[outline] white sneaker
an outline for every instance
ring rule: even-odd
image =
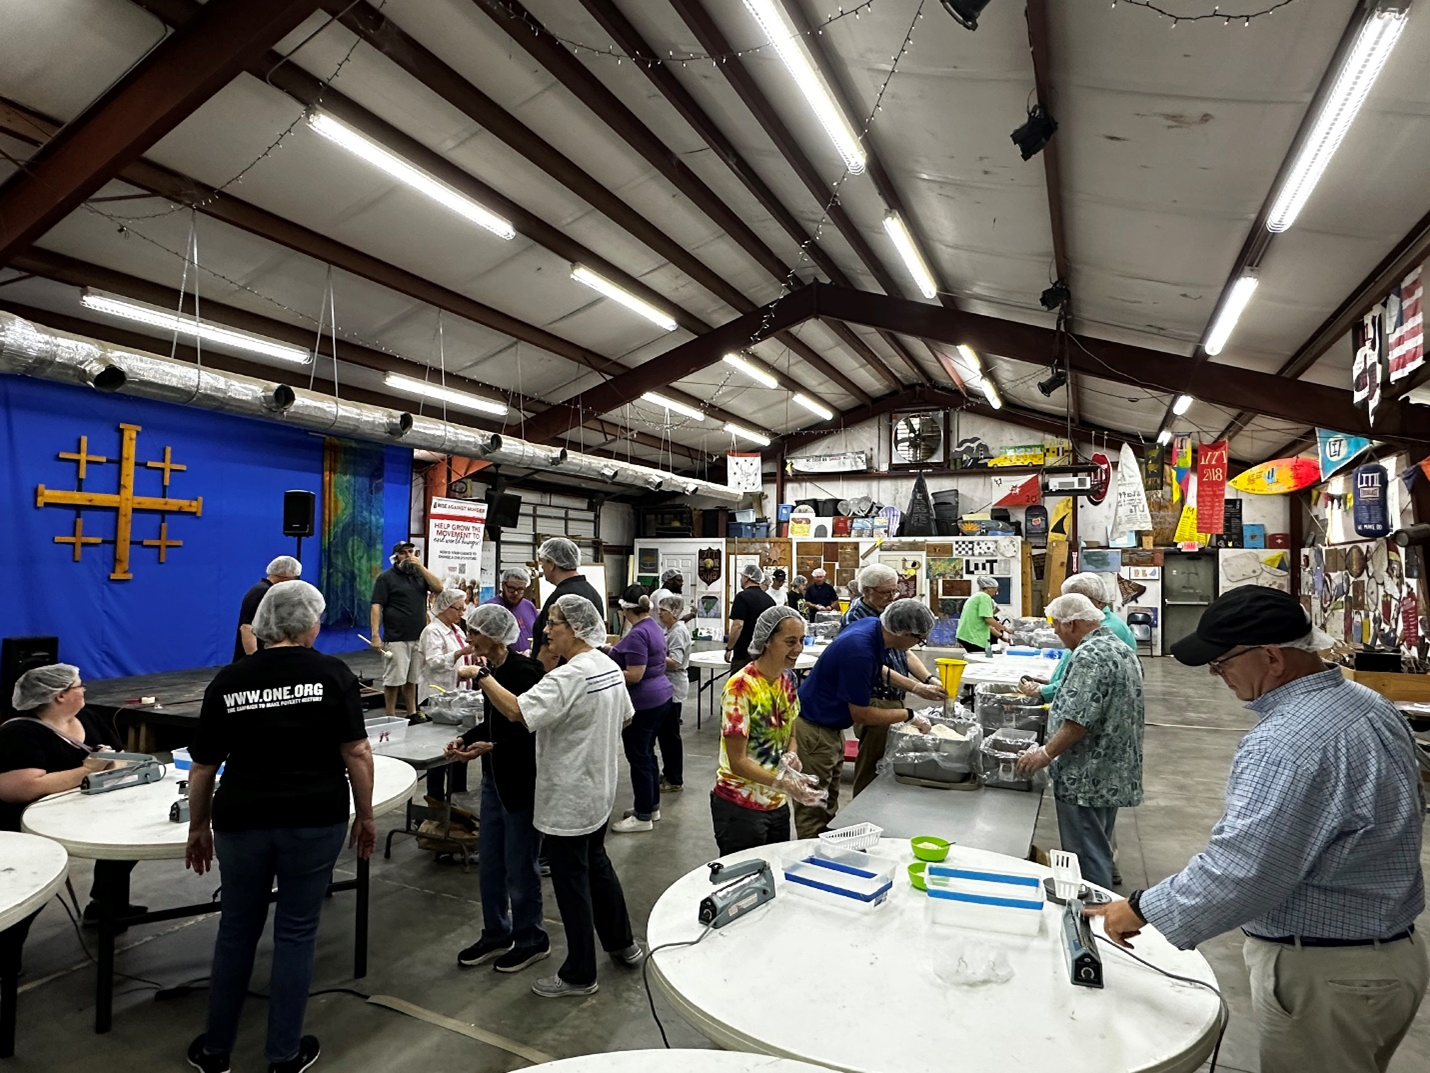
[[[656,822],[661,821],[661,814],[659,808],[653,810],[650,816],[651,821]],[[631,818],[635,817],[635,810],[629,809],[623,812],[623,818]]]
[[[611,829],[615,833],[636,833],[653,831],[653,820],[641,820],[633,816],[628,816],[612,824]]]

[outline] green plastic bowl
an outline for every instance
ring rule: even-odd
[[[921,836],[911,839],[911,847],[914,855],[918,860],[926,862],[940,862],[946,859],[951,845],[949,841],[933,836]]]
[[[928,863],[921,861],[915,861],[907,866],[907,870],[912,886],[916,889],[922,891],[927,891],[925,876],[924,874]]]

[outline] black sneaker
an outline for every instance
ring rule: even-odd
[[[505,973],[514,973],[550,956],[550,946],[549,941],[543,945],[515,946],[495,960],[494,971]]]
[[[496,959],[512,950],[515,946],[511,940],[489,940],[483,939],[459,952],[457,959],[458,966],[467,968],[476,967]]]
[[[298,1052],[296,1056],[286,1061],[269,1063],[269,1073],[302,1073],[313,1065],[321,1054],[319,1041],[316,1036],[306,1035],[301,1038]]]
[[[201,1034],[190,1044],[187,1053],[187,1062],[195,1069],[205,1073],[230,1073],[230,1053],[213,1054],[205,1053],[204,1048],[205,1036]]]

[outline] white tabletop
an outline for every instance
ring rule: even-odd
[[[745,1052],[689,1049],[666,1050],[629,1050],[598,1053],[542,1064],[535,1068],[547,1073],[649,1073],[677,1069],[684,1073],[829,1073],[827,1068],[790,1060]]]
[[[711,650],[692,654],[689,665],[700,668],[726,671],[730,670],[730,661],[726,659],[723,650]],[[808,670],[815,665],[820,654],[825,646],[814,648],[807,648],[797,659],[794,669],[798,671]]]
[[[650,973],[684,1019],[720,1046],[802,1059],[855,1073],[943,1073],[952,1062],[974,1069],[1056,1070],[1060,1073],[1102,1073],[1106,1070],[1190,1073],[1211,1053],[1219,1018],[1219,1003],[1209,991],[1165,978],[1100,943],[1106,988],[1077,988],[1069,982],[1061,938],[1060,906],[1046,906],[1038,936],[1003,935],[932,924],[927,917],[927,896],[912,888],[903,867],[913,860],[907,841],[885,840],[871,853],[899,861],[893,889],[884,905],[865,911],[828,906],[782,880],[782,860],[811,851],[812,842],[789,843],[731,855],[730,862],[764,855],[776,870],[777,898],[692,946],[656,951]],[[703,929],[696,921],[698,901],[713,888],[703,866],[676,881],[655,904],[646,929],[650,946],[696,939]],[[998,946],[1006,955],[1015,975],[1005,983],[969,988],[946,984],[934,970],[950,965],[968,940]],[[1150,927],[1136,941],[1137,954],[1170,971],[1215,985],[1215,977],[1201,954],[1176,950]],[[1015,866],[1012,858],[956,846],[948,859],[983,869]],[[762,985],[777,977],[784,985],[779,1002],[762,1001]],[[1050,873],[1020,860],[1015,867]]]
[[[37,910],[63,883],[67,872],[68,856],[64,848],[55,841],[29,834],[0,831],[0,933]]]
[[[169,808],[178,797],[177,784],[183,774],[170,767],[161,781],[94,795],[72,791],[45,798],[26,809],[22,822],[26,831],[52,839],[76,857],[113,860],[154,860],[183,859],[188,833],[188,824],[169,821]],[[377,816],[396,808],[409,799],[418,775],[411,765],[389,757],[376,756],[373,812]]]
[[[1016,684],[1024,675],[1045,680],[1050,679],[1057,667],[1058,661],[1041,657],[999,655],[986,658],[971,654],[960,682],[974,685],[990,683],[1003,684]]]

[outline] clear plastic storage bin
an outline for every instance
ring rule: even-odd
[[[372,717],[365,720],[368,739],[373,746],[377,746],[400,743],[405,739],[408,728],[408,719],[400,717]]]
[[[982,870],[951,864],[929,864],[925,872],[930,918],[933,923],[979,930],[1034,936],[1040,931],[1044,898],[1042,883],[1036,876],[1019,872]]]
[[[828,905],[854,909],[872,909],[883,904],[892,888],[897,862],[872,858],[856,866],[816,855],[788,861],[783,866],[784,879],[796,890],[808,894]],[[848,855],[849,850],[839,851]]]

